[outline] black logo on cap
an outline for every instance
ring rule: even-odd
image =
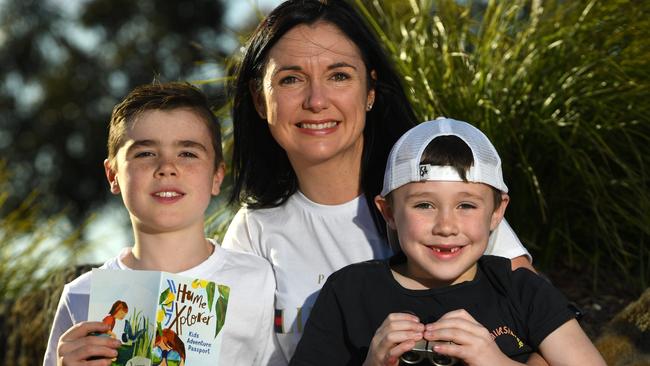
[[[428,166],[424,165],[419,166],[420,178],[424,177],[428,175]]]

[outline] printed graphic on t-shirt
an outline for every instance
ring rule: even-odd
[[[275,333],[283,334],[298,333],[302,333],[308,317],[313,307],[309,306],[310,307],[299,307],[294,310],[290,309],[275,309],[274,326]]]
[[[496,340],[497,337],[504,336],[509,336],[513,337],[515,341],[518,348],[523,348],[524,344],[518,336],[507,326],[501,326],[489,332],[491,335],[493,340]]]
[[[490,334],[492,338],[497,344],[504,354],[513,359],[525,360],[530,353],[535,350],[523,340],[519,334],[511,327],[506,325],[501,325],[490,330]]]

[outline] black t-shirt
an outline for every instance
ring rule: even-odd
[[[403,287],[393,278],[388,261],[373,260],[348,266],[332,274],[325,283],[311,312],[301,340],[291,361],[291,365],[361,365],[365,360],[372,337],[389,313],[412,312],[425,324],[435,321],[447,312],[458,309],[464,309],[490,332],[503,353],[518,362],[526,362],[531,352],[535,352],[545,337],[575,315],[569,309],[567,300],[559,291],[543,278],[526,269],[520,268],[512,272],[509,259],[485,255],[478,262],[477,274],[474,280],[443,288],[424,290],[410,290]],[[390,259],[392,264],[405,261],[404,255],[397,255]]]

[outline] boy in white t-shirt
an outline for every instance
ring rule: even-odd
[[[266,260],[250,254],[233,252],[219,247],[215,241],[204,237],[204,215],[212,196],[219,193],[224,171],[219,124],[209,107],[206,97],[201,91],[187,83],[155,83],[136,88],[113,109],[109,130],[108,153],[104,166],[111,192],[121,196],[130,216],[135,244],[104,264],[102,268],[130,270],[159,270],[214,281],[231,287],[227,317],[223,329],[223,341],[219,365],[275,365],[277,355],[273,332],[273,307],[275,283],[271,268]],[[118,339],[90,335],[109,331],[109,324],[87,320],[90,285],[90,274],[86,273],[65,286],[58,306],[43,365],[110,365],[121,343]]]

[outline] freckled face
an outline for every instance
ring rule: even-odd
[[[354,43],[332,24],[323,21],[310,25],[298,25],[286,33],[270,50],[263,76],[261,93],[255,94],[256,107],[261,116],[267,120],[272,135],[287,153],[294,169],[333,159],[350,159],[360,161],[363,145],[363,134],[367,104],[374,102],[374,91],[367,88],[367,71],[359,50]]]
[[[406,184],[392,192],[392,219],[387,220],[390,226],[398,231],[400,245],[407,258],[407,271],[410,278],[415,278],[431,287],[436,287],[458,283],[473,279],[476,271],[476,262],[483,254],[486,249],[490,232],[496,228],[503,216],[508,198],[504,195],[504,200],[498,209],[494,209],[493,193],[490,186],[478,183],[429,181]]]

